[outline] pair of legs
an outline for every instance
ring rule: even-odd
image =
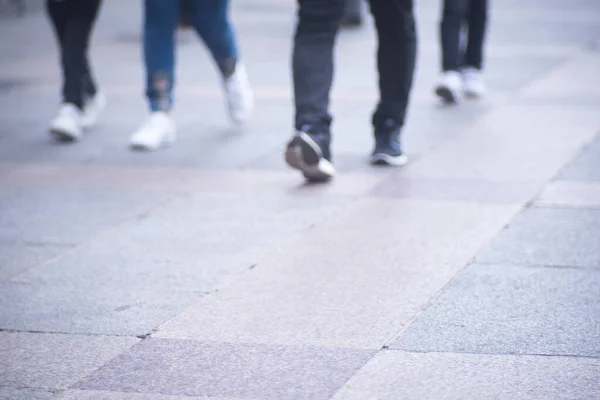
[[[186,24],[195,29],[209,50],[222,75],[231,118],[236,122],[240,122],[246,118],[252,105],[252,95],[245,74],[245,68],[239,63],[237,44],[234,30],[229,18],[229,0],[144,0],[144,28],[143,49],[146,74],[146,93],[152,114],[150,118],[132,137],[131,144],[133,148],[145,150],[154,150],[173,141],[175,137],[175,126],[168,113],[173,105],[173,91],[175,84],[175,33],[183,18]]]
[[[329,112],[329,97],[334,71],[333,49],[340,24],[344,14],[345,0],[299,0],[298,22],[294,39],[293,66],[296,135],[289,144],[286,159],[290,165],[302,171],[307,178],[316,180],[329,178],[333,170],[325,166],[328,171],[319,171],[319,163],[328,164],[322,160],[331,161],[329,146],[332,117]],[[373,158],[388,156],[389,164],[402,164],[405,158],[399,143],[400,130],[404,123],[412,85],[416,54],[416,31],[412,0],[370,0],[370,7],[378,33],[378,45],[377,58],[380,98],[372,119],[376,145]]]
[[[442,54],[442,71],[457,71],[462,68],[469,67],[481,70],[483,66],[483,49],[487,20],[487,12],[488,4],[487,0],[444,0],[442,20],[440,26],[440,39]],[[466,45],[461,47],[461,35],[464,30],[466,27]]]
[[[485,87],[481,73],[483,66],[483,49],[487,23],[488,0],[444,0],[442,20],[440,24],[440,37],[442,68],[442,76],[436,92],[445,102],[453,103],[457,101],[462,89],[468,96],[477,97],[483,95]]]
[[[46,0],[46,8],[49,16],[59,45],[63,79],[62,96],[62,105],[56,118],[51,122],[50,131],[57,139],[68,141],[81,139],[83,129],[93,126],[104,106],[105,100],[99,93],[93,78],[88,60],[88,50],[91,33],[101,5],[101,0]]]
[[[184,12],[186,22],[194,28],[207,46],[224,77],[230,76],[234,70],[238,56],[235,34],[229,18],[229,0],[144,0],[144,62],[146,70],[146,93],[152,111],[170,111],[173,101],[172,91],[175,83],[175,33]]]
[[[46,4],[48,13],[60,48],[61,62],[63,77],[62,101],[66,103],[70,103],[82,109],[86,99],[95,95],[97,90],[88,61],[88,49],[90,36],[101,4],[101,0],[65,0],[61,1],[47,0]]]

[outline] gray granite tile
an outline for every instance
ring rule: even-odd
[[[0,400],[42,400],[51,398],[53,396],[53,392],[49,391],[29,389],[21,389],[5,387],[0,387]]]
[[[52,398],[56,400],[186,400],[191,399],[214,400],[248,400],[248,398],[244,399],[229,397],[211,397],[203,396],[199,397],[195,396],[193,397],[185,395],[183,396],[175,396],[153,393],[137,393],[115,392],[107,391],[83,390],[71,389],[63,392]]]
[[[84,241],[101,230],[147,212],[170,199],[172,195],[164,193],[157,193],[122,191],[85,190],[50,188],[39,189],[27,188],[0,188],[0,207],[3,211],[0,215],[0,242],[7,243],[31,242],[39,244],[76,244]]]
[[[399,349],[415,351],[433,351],[502,354],[570,355],[600,357],[600,271],[558,268],[520,267],[516,266],[475,264],[467,268],[411,326],[391,347]]]
[[[597,378],[600,374],[600,362],[596,359],[562,357],[506,356],[462,354],[410,353],[394,351],[382,351],[363,368],[334,396],[332,400],[362,400],[366,399],[389,400],[453,400],[457,399],[466,400],[494,399],[499,400],[541,400],[556,399],[567,400],[596,399],[600,397],[600,384]]]
[[[528,201],[538,192],[542,183],[538,181],[507,181],[501,182],[495,181],[460,179],[444,179],[410,178],[410,174],[399,173],[392,176],[384,181],[371,192],[371,195],[398,198],[478,202],[491,203],[524,203]]]
[[[600,138],[595,140],[565,167],[558,176],[558,179],[564,180],[581,181],[600,181]]]
[[[27,387],[33,388],[56,389],[65,388],[86,376],[139,341],[138,338],[85,336],[52,334],[44,334],[9,332],[0,332],[0,386]]]
[[[496,263],[509,263],[525,265],[539,265],[562,266],[600,267],[600,248],[598,239],[600,235],[600,209],[577,209],[533,207],[527,209],[512,221],[510,225],[493,239],[491,243],[477,255],[476,260],[481,262]]]
[[[586,98],[595,99],[597,105],[600,100],[600,78],[596,72],[600,67],[600,53],[594,52],[579,52],[568,59],[556,68],[533,82],[521,92],[522,96],[527,97],[570,98],[575,100],[578,98]],[[600,19],[594,23],[598,24]],[[588,43],[593,42],[590,39]],[[600,33],[596,37],[600,37]]]
[[[518,210],[518,206],[459,203],[454,204],[420,201],[377,199],[369,198],[359,202],[335,218],[317,225],[300,238],[282,246],[259,260],[256,267],[244,276],[225,285],[162,326],[155,334],[161,337],[212,340],[216,337],[231,342],[270,343],[378,349],[423,307],[437,291],[441,289],[472,256],[482,244],[487,242]]]
[[[549,180],[584,146],[597,135],[598,119],[597,112],[591,109],[571,106],[511,106],[497,107],[459,135],[429,152],[402,170],[411,178],[447,178],[495,181],[514,181],[515,177],[522,181]],[[577,126],[578,130],[573,130],[573,126]]]
[[[145,334],[182,311],[191,304],[258,262],[259,258],[273,248],[292,240],[317,222],[334,214],[352,199],[343,197],[309,196],[298,194],[263,194],[248,192],[244,194],[198,194],[175,201],[143,218],[134,220],[107,234],[99,237],[43,267],[28,271],[0,287],[0,328],[20,330],[135,335]]]
[[[80,389],[106,390],[134,392],[153,392],[162,394],[225,397],[229,396],[268,399],[328,399],[362,366],[374,355],[374,351],[342,349],[256,345],[149,339],[106,365],[74,386]]]
[[[546,186],[535,202],[536,205],[555,206],[584,207],[600,207],[600,182],[568,181],[553,181]]]
[[[10,278],[22,272],[56,256],[70,249],[70,246],[42,245],[12,244],[4,244],[0,243],[0,282]]]

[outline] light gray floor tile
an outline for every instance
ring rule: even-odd
[[[600,271],[594,270],[519,267],[503,265],[480,265],[474,264],[462,273],[409,328],[392,347],[394,348],[426,352],[433,351],[502,354],[566,355],[600,357]]]

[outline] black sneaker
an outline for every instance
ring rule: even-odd
[[[377,165],[400,166],[405,165],[408,161],[407,157],[402,150],[400,138],[400,126],[396,125],[393,120],[387,120],[383,127],[375,130],[375,148],[372,154],[371,160],[372,164]]]
[[[288,165],[302,172],[305,178],[310,181],[317,182],[327,181],[335,175],[335,169],[332,163],[329,150],[330,138],[330,134],[314,134],[303,131],[298,131],[289,142],[285,154],[285,159]]]

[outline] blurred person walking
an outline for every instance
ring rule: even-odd
[[[442,72],[438,83],[435,88],[435,93],[444,101],[448,103],[455,103],[459,101],[463,94],[469,97],[482,97],[485,93],[486,87],[483,75],[483,62],[484,57],[483,50],[487,24],[488,0],[444,0],[442,16],[439,28],[442,68]]]
[[[327,181],[335,175],[330,149],[332,117],[329,112],[329,98],[334,70],[333,49],[339,27],[344,15],[345,0],[299,0],[298,19],[294,40],[293,59],[294,100],[295,104],[295,133],[287,145],[285,156],[287,164],[298,170],[310,181]],[[404,124],[412,85],[416,54],[416,30],[412,0],[370,0],[370,7],[378,34],[378,45],[377,60],[379,76],[379,100],[372,117],[372,122],[375,145],[370,159],[373,164],[397,166],[403,165],[408,161],[401,145],[401,130]]]
[[[144,64],[146,72],[146,95],[149,101],[150,115],[138,130],[131,137],[130,144],[133,149],[146,150],[154,150],[172,143],[176,138],[176,125],[170,113],[173,105],[173,92],[175,81],[175,34],[180,23],[193,26],[208,48],[220,72],[230,118],[235,123],[242,123],[248,118],[253,107],[253,96],[244,65],[240,60],[235,32],[229,17],[229,0],[144,0],[144,27],[143,42]]]
[[[50,133],[57,139],[63,141],[75,141],[82,138],[84,130],[92,128],[96,123],[106,104],[105,96],[98,89],[93,77],[88,59],[88,49],[91,35],[101,4],[101,0],[46,0],[46,9],[55,33],[60,50],[61,66],[63,79],[62,94],[62,101],[57,116],[50,122]]]

